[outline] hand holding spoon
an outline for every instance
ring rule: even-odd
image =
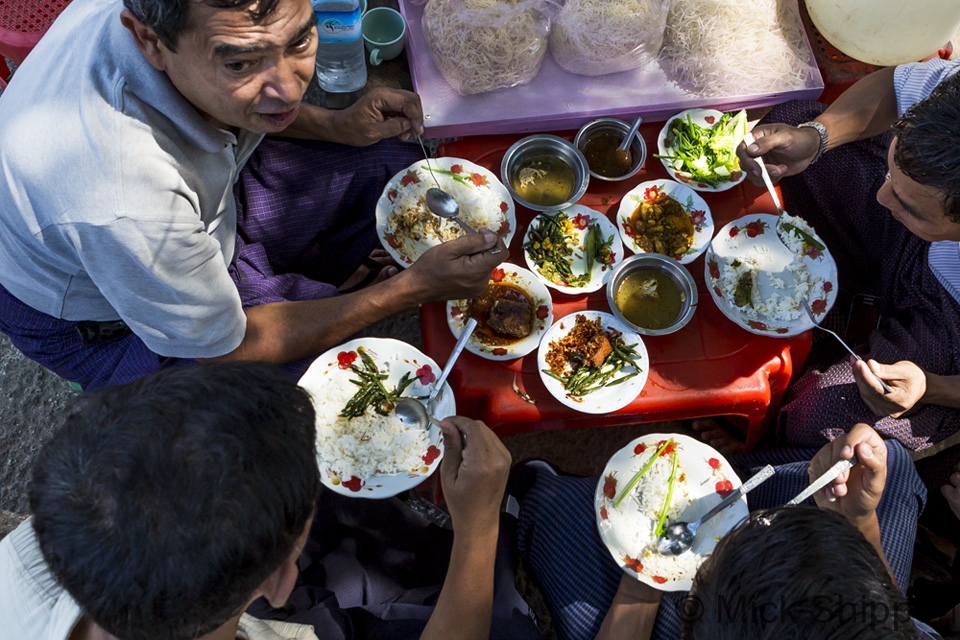
[[[693,523],[677,522],[669,525],[657,543],[657,550],[662,555],[679,555],[687,551],[692,547],[697,531],[701,525],[728,507],[776,473],[772,465],[767,465],[709,511]]]

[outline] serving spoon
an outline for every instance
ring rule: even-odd
[[[642,121],[642,117],[638,116],[634,121],[630,129],[621,143],[618,148],[614,150],[614,156],[618,164],[626,170],[629,170],[631,166],[631,154],[630,145]]]
[[[408,426],[427,429],[432,419],[436,403],[439,398],[445,383],[454,365],[477,326],[477,321],[473,318],[469,318],[465,324],[463,330],[431,392],[428,397],[426,406],[418,399],[411,397],[404,397],[396,404],[395,411],[398,418]]]
[[[418,134],[417,138],[425,158],[428,168],[437,187],[430,187],[425,194],[425,204],[430,211],[439,217],[454,220],[465,232],[473,234],[478,232],[462,220],[459,216],[459,206],[455,199],[448,193],[441,189],[435,172],[431,165],[429,156],[423,142],[422,135]],[[490,250],[491,254],[501,253],[499,247],[495,247]]]
[[[696,521],[692,523],[680,521],[668,526],[657,542],[657,550],[662,556],[679,555],[689,550],[692,546],[700,526],[733,504],[749,492],[775,474],[774,466],[767,465]]]

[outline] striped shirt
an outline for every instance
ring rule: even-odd
[[[927,62],[903,64],[895,69],[894,86],[897,98],[898,114],[902,115],[908,108],[928,97],[939,83],[960,69],[960,60],[950,61],[934,58]],[[960,302],[960,243],[950,240],[932,243],[928,255],[928,263],[931,270],[940,282],[953,298]]]

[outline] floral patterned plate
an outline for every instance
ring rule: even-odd
[[[670,125],[674,120],[687,118],[688,113],[693,122],[702,127],[712,127],[724,113],[713,109],[696,108],[683,111],[667,120],[657,137],[658,155],[672,155],[675,150],[668,135]],[[731,180],[723,181],[715,187],[707,184],[692,181],[690,174],[674,168],[669,160],[661,158],[662,163],[671,177],[675,180],[688,184],[695,190],[705,192],[722,192],[742,183],[746,176],[745,171],[733,175]]]
[[[595,260],[589,282],[581,285],[571,285],[565,282],[555,282],[543,273],[525,246],[531,241],[533,228],[545,217],[556,218],[557,212],[541,213],[528,226],[523,240],[524,246],[524,256],[528,267],[545,285],[564,293],[573,294],[587,293],[599,290],[606,284],[614,269],[623,260],[623,246],[616,227],[605,215],[586,206],[573,204],[562,212],[568,219],[563,223],[565,236],[576,244],[571,259],[571,269],[575,275],[585,273],[586,269],[584,244],[589,226],[594,221],[598,222],[603,242],[610,238],[609,254],[602,259]]]
[[[638,437],[610,458],[599,481],[595,494],[596,521],[601,538],[616,563],[629,575],[656,589],[667,591],[689,591],[692,580],[702,561],[712,552],[720,538],[736,527],[749,513],[746,496],[701,526],[691,550],[679,556],[662,556],[657,552],[655,531],[665,499],[664,491],[650,489],[650,482],[666,481],[672,467],[672,451],[677,453],[677,474],[671,501],[673,517],[666,518],[668,523],[678,520],[693,522],[741,485],[741,481],[724,457],[710,446],[684,435],[659,433]],[[617,506],[613,506],[633,478],[656,454],[663,444],[667,446],[645,475]]]
[[[349,381],[357,376],[349,369],[352,363],[360,364],[356,348],[363,346],[372,357],[380,370],[388,375],[384,383],[391,390],[407,371],[418,378],[404,392],[404,396],[427,397],[441,369],[434,361],[412,346],[399,340],[378,338],[359,338],[330,349],[315,360],[299,381],[299,385],[310,393],[318,413],[317,433],[330,427],[320,418],[324,409],[319,403],[321,398],[328,397],[330,385],[348,389],[348,395],[352,395],[357,387]],[[322,483],[331,490],[346,496],[377,499],[391,497],[420,484],[436,470],[443,455],[443,434],[434,422],[428,430],[428,444],[421,457],[421,464],[404,473],[366,477],[341,477],[321,455],[318,442],[318,459]],[[441,418],[456,415],[456,403],[450,385],[445,383],[437,404],[436,417]]]
[[[489,360],[512,360],[523,356],[536,349],[542,336],[553,320],[552,303],[549,291],[533,272],[509,263],[504,263],[492,271],[490,284],[503,284],[512,285],[522,290],[533,305],[534,314],[532,331],[528,336],[510,344],[496,344],[486,341],[482,321],[465,346],[466,350]],[[468,318],[469,301],[465,299],[447,302],[447,323],[455,337],[459,337]]]
[[[800,299],[805,297],[816,317],[821,318],[832,308],[837,296],[837,269],[833,257],[814,231],[812,238],[823,250],[804,241],[798,253],[791,251],[777,236],[778,216],[767,214],[752,214],[730,222],[719,231],[706,253],[705,280],[718,307],[733,322],[755,334],[787,337],[798,335],[813,328],[813,324],[800,305]],[[749,276],[747,272],[753,272],[753,286],[749,288],[749,303],[745,302],[747,294],[743,287],[738,301],[737,284]],[[739,301],[746,303],[738,307]]]
[[[547,389],[559,402],[577,411],[592,414],[605,414],[614,412],[626,406],[640,394],[646,382],[649,372],[649,359],[645,345],[640,335],[611,314],[599,311],[588,310],[567,315],[554,323],[541,339],[538,351],[537,365],[542,382]],[[626,345],[634,345],[638,356],[635,366],[626,366],[610,381],[616,383],[597,390],[581,397],[570,397],[560,381],[546,374],[544,370],[549,368],[546,359],[552,343],[561,339],[567,335],[575,324],[577,315],[581,315],[592,321],[599,318],[607,331],[619,331]],[[635,371],[640,373],[620,383],[615,382]]]
[[[508,191],[495,175],[485,168],[463,159],[442,157],[430,160],[433,171],[429,170],[426,161],[418,161],[396,175],[386,185],[376,207],[376,226],[382,245],[401,266],[409,267],[429,248],[466,234],[455,221],[438,217],[427,209],[423,200],[428,189],[437,186],[434,176],[442,189],[454,197],[460,208],[460,218],[474,229],[486,228],[498,232],[508,246],[516,231],[515,205]]]
[[[625,195],[620,202],[617,219],[623,245],[635,253],[645,253],[637,244],[632,226],[629,223],[634,212],[644,201],[651,202],[663,193],[676,200],[689,215],[694,228],[694,236],[690,248],[679,257],[675,256],[681,264],[688,264],[701,255],[709,244],[714,231],[714,223],[709,207],[702,197],[688,186],[669,180],[655,180],[641,183]]]

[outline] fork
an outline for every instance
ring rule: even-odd
[[[820,325],[813,313],[806,299],[805,298],[800,300],[801,305],[808,317],[815,327],[834,336],[839,343],[852,355],[859,361],[863,362],[862,358],[850,348],[846,342],[835,332]],[[892,390],[880,377],[867,367],[867,368],[882,387],[885,393],[892,393]]]

